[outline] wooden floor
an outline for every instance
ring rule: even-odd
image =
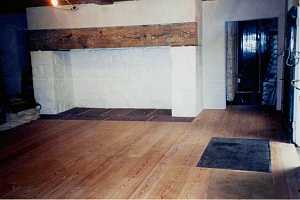
[[[300,170],[296,169],[300,166],[295,147],[280,141],[278,135],[281,131],[279,119],[276,114],[270,114],[251,109],[231,108],[227,111],[217,110],[206,110],[192,123],[131,122],[40,120],[12,131],[1,135],[0,164],[0,198],[163,198],[299,198],[299,190]],[[211,137],[216,137],[271,138],[272,173],[258,173],[254,172],[199,168],[195,167]]]

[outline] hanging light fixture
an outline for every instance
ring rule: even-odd
[[[72,7],[68,8],[67,8],[60,5],[59,0],[51,0],[51,4],[53,7],[63,9],[70,10],[74,11],[80,9],[75,5],[74,5],[68,0],[61,0],[65,2],[70,6]]]

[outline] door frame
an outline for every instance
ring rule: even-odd
[[[294,91],[294,113],[293,132],[293,142],[298,146],[300,146],[300,91],[296,89]],[[297,52],[300,52],[300,16],[300,7],[297,7],[297,11],[298,15],[297,20],[297,35],[296,48]],[[295,67],[295,79],[300,79],[300,64],[299,61]]]

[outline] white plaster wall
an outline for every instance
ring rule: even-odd
[[[53,58],[53,52],[31,52],[32,64],[33,80],[33,84],[35,96],[35,98],[37,102],[41,102],[42,108],[41,113],[44,114],[56,114],[57,112],[56,107],[56,103],[54,87],[54,83]]]
[[[80,107],[118,108],[148,108],[171,109],[172,105],[171,98],[171,67],[170,47],[154,47],[152,48],[135,48],[113,49],[76,50],[71,51],[71,57],[74,85],[74,100],[75,106]]]
[[[34,90],[36,101],[40,103],[42,106],[41,114],[56,114],[64,111],[73,107],[73,98],[74,100],[73,91],[72,73],[71,71],[70,62],[68,54],[61,52],[47,52],[31,52],[32,63],[33,77],[33,82]]]
[[[74,99],[74,98],[73,76],[71,62],[71,58],[69,53],[68,51],[64,51],[62,52],[58,51],[53,53],[53,62],[54,80],[55,80],[54,84],[54,88],[56,101],[56,105],[57,113],[59,113],[67,110],[73,108],[75,104]]]
[[[139,25],[160,24],[190,22],[194,22],[196,18],[196,11],[195,2],[199,1],[201,0],[140,0],[138,1],[131,1],[115,3],[111,5],[101,5],[89,4],[79,5],[79,10],[75,12],[49,7],[42,7],[28,8],[27,10],[28,28],[31,30],[36,29],[52,29],[75,28],[100,27],[119,26]]]
[[[225,21],[237,21],[279,17],[279,48],[281,52],[284,48],[285,12],[285,0],[216,0],[214,1],[207,1],[203,2],[203,38],[202,36],[204,79],[204,104],[205,108],[222,109],[226,108],[226,84],[225,77],[226,61],[225,28]],[[280,65],[278,75],[278,97],[277,99],[278,103],[277,108],[281,109],[282,69],[283,57],[280,55],[279,60]]]
[[[180,116],[195,117],[203,108],[202,88],[202,58],[200,48],[196,47],[155,47],[150,48],[106,49],[74,50],[69,52],[71,67],[71,74],[73,82],[73,93],[66,95],[73,98],[69,101],[75,106],[118,108],[122,107],[174,109],[174,116]],[[188,22],[202,22],[202,0],[140,0],[124,2],[101,6],[92,4],[80,5],[78,11],[74,12],[48,7],[27,8],[28,27],[30,30],[100,27],[179,23]],[[52,82],[41,87],[47,91],[39,90],[40,84],[36,81],[35,87],[37,95],[41,101],[48,105],[53,101],[57,101],[54,105],[54,110],[49,108],[46,112],[57,112],[57,106],[60,95],[56,95],[60,87],[62,94],[65,90],[60,85]],[[54,53],[48,52],[44,55],[45,60],[54,59]],[[36,62],[42,60],[33,53],[32,60]],[[61,64],[57,66],[52,64],[50,68],[61,68]],[[199,39],[202,33],[199,25]],[[50,77],[58,75],[50,72]]]

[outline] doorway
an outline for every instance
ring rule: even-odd
[[[226,25],[226,55],[227,59],[226,66],[227,94],[227,105],[252,105],[265,106],[275,108],[276,104],[277,73],[278,61],[278,19],[274,18],[275,19],[268,19],[245,21],[227,22]]]

